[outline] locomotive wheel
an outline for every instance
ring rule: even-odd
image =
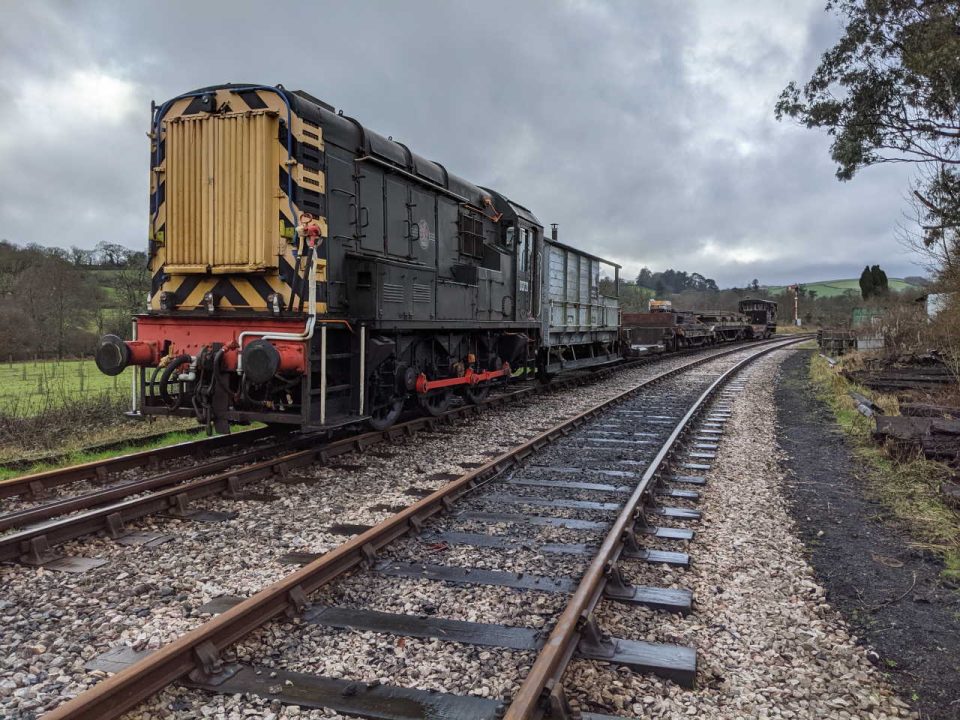
[[[425,414],[436,417],[443,414],[449,409],[452,401],[452,393],[446,389],[429,394],[420,396],[418,400],[421,408]]]
[[[369,418],[367,422],[372,429],[376,431],[382,431],[393,425],[399,417],[403,409],[404,401],[403,397],[396,397],[390,402],[374,410]]]
[[[488,397],[491,389],[491,383],[481,383],[476,385],[465,388],[461,391],[462,396],[469,404],[480,404]]]

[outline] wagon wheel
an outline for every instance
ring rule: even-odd
[[[435,417],[444,414],[450,407],[453,396],[449,390],[440,390],[428,394],[419,396],[418,401],[425,414]]]
[[[382,431],[393,425],[399,417],[402,411],[405,398],[397,396],[390,401],[372,411],[367,421],[370,427],[376,431]]]
[[[509,377],[502,375],[491,380],[484,381],[476,384],[469,384],[460,389],[459,393],[467,403],[476,405],[480,404],[487,399],[492,388],[496,385],[501,385],[505,386],[509,381]],[[488,365],[486,369],[497,371],[501,371],[504,366],[502,359],[496,356]],[[526,375],[526,366],[524,369]]]
[[[492,385],[490,382],[478,383],[480,384],[465,387],[461,392],[462,396],[468,403],[477,405],[482,403],[489,395]]]

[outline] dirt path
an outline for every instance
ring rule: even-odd
[[[888,720],[915,716],[868,661],[839,614],[825,600],[825,591],[816,579],[788,513],[777,437],[774,387],[781,360],[796,353],[793,349],[780,351],[758,361],[738,376],[744,387],[730,403],[731,411],[697,508],[703,515],[693,540],[681,548],[692,555],[689,569],[670,569],[627,560],[621,568],[636,584],[690,589],[694,596],[693,612],[686,616],[669,615],[613,603],[601,604],[598,614],[601,626],[614,636],[695,647],[697,651],[697,687],[689,690],[651,675],[639,675],[614,666],[576,660],[564,680],[584,709],[624,717],[676,719],[686,717],[720,720],[779,718],[798,720]]]
[[[928,554],[912,548],[905,534],[884,521],[884,507],[866,497],[862,469],[827,408],[816,399],[808,379],[809,351],[792,354],[784,363],[776,392],[778,415],[778,442],[790,457],[785,463],[790,508],[819,580],[827,591],[827,600],[841,613],[854,631],[877,651],[871,658],[923,718],[960,720],[960,592],[944,586],[939,579],[940,564]]]

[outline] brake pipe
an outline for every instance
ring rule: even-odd
[[[421,373],[416,380],[415,388],[418,394],[425,394],[432,390],[463,385],[476,385],[482,382],[503,377],[510,377],[511,369],[509,363],[504,363],[500,370],[474,372],[471,368],[467,369],[463,376],[433,380],[428,380],[425,374]]]

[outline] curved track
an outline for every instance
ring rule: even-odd
[[[572,717],[562,689],[563,670],[574,656],[657,672],[683,683],[692,683],[696,661],[688,649],[617,640],[603,635],[592,614],[599,601],[630,602],[683,613],[686,600],[677,594],[633,585],[618,571],[618,560],[627,557],[661,563],[683,563],[683,553],[665,553],[642,548],[643,537],[680,540],[691,537],[688,529],[652,526],[651,517],[695,520],[696,510],[661,505],[666,497],[688,503],[698,494],[677,484],[697,482],[696,477],[666,473],[672,462],[692,474],[703,469],[697,458],[710,456],[711,439],[720,431],[727,415],[720,402],[705,416],[723,385],[748,363],[766,353],[807,338],[756,344],[701,358],[662,373],[499,456],[318,558],[302,558],[308,564],[46,715],[51,718],[113,718],[178,679],[217,693],[257,693],[287,702],[379,718],[448,717],[497,718]],[[428,637],[531,651],[536,656],[509,705],[496,700],[364,684],[223,662],[220,653],[272,619],[300,616],[300,625],[360,629],[400,636]],[[550,622],[550,635],[527,629],[384,613],[309,604],[310,595],[349,572],[561,593],[566,599]],[[534,541],[542,552],[583,557],[559,577],[536,577],[524,573],[427,565],[422,552],[423,542],[470,548],[523,546]],[[489,522],[513,528],[564,527],[588,531],[591,542],[547,545],[525,536],[462,532],[456,524]],[[545,508],[560,509],[560,515],[536,515]],[[583,500],[598,492],[604,500]],[[689,437],[696,426],[702,437]]]
[[[0,562],[18,560],[38,565],[55,560],[54,546],[101,530],[116,538],[126,533],[125,525],[152,514],[168,512],[187,516],[191,502],[217,494],[237,495],[246,485],[273,475],[283,475],[290,469],[328,461],[343,454],[361,451],[379,442],[413,434],[493,406],[519,401],[539,392],[584,383],[620,370],[651,362],[655,356],[563,377],[546,386],[528,381],[523,387],[498,393],[478,405],[462,405],[438,417],[418,417],[382,431],[347,434],[333,440],[322,434],[280,436],[268,430],[252,430],[232,436],[221,436],[18,478],[0,483],[0,498],[29,493],[38,498],[48,489],[96,477],[100,486],[85,492],[32,503],[0,515],[0,549]],[[155,468],[163,461],[181,460],[186,456],[195,460],[189,465],[135,479],[108,483],[118,473],[143,466]],[[726,348],[720,350],[692,352],[694,356],[717,357],[737,350]],[[233,454],[230,449],[241,442],[250,448]],[[213,452],[217,455],[211,460],[204,459]]]

